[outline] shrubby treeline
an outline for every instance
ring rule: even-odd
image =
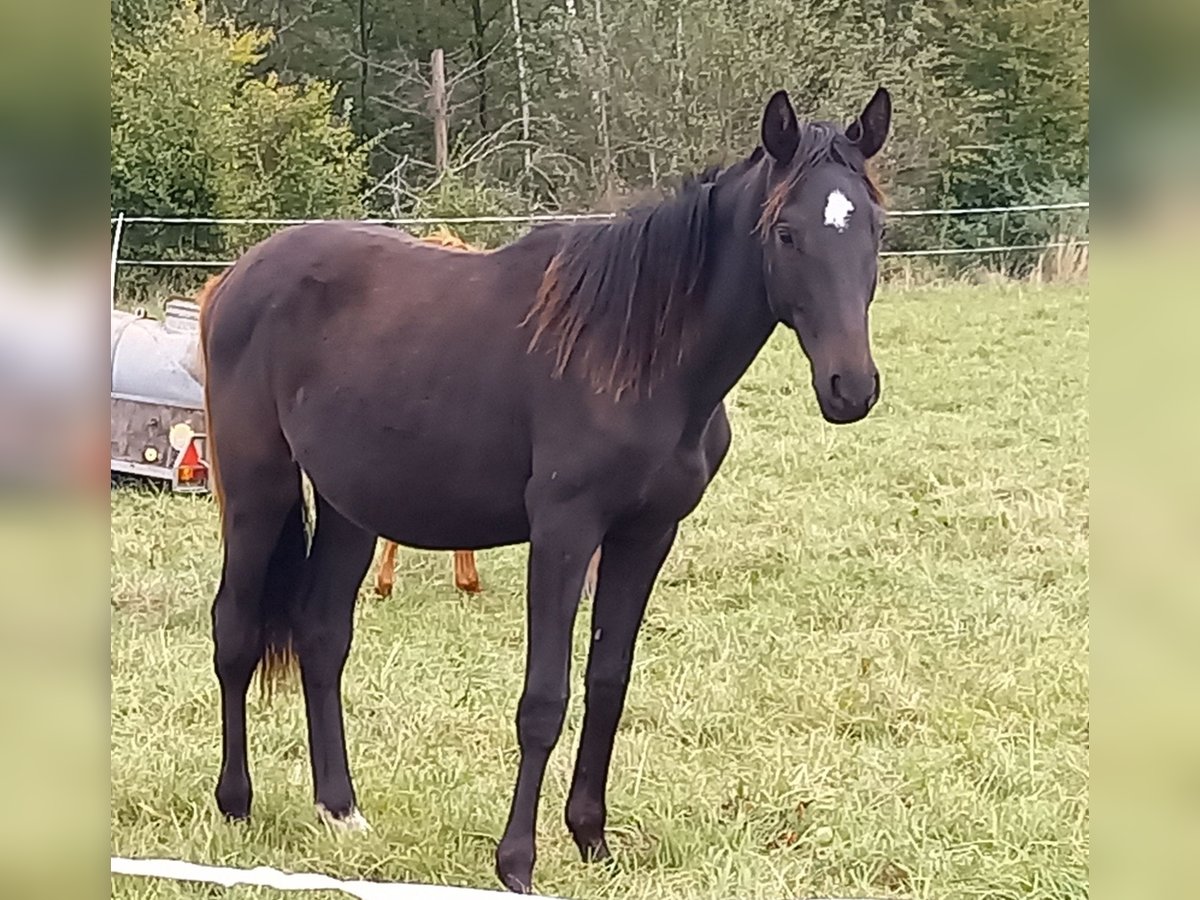
[[[893,207],[994,205],[1086,197],[1088,174],[1088,5],[1086,0],[852,0],[207,0],[114,0],[112,51],[112,204],[131,213],[209,216],[515,213],[535,209],[605,208],[753,146],[762,104],[773,89],[786,86],[803,115],[841,120],[854,113],[879,83],[892,89],[896,110],[894,131],[877,172]],[[891,244],[923,247],[945,241],[1041,239],[1063,226],[1058,217],[1042,215],[985,220],[893,221]],[[255,235],[239,230],[196,229],[196,234],[141,228],[129,240],[165,252],[239,246]],[[445,50],[450,154],[444,169],[435,167],[429,93],[431,51]],[[494,228],[465,236],[493,242],[508,235]]]

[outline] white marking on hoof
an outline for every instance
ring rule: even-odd
[[[842,232],[847,228],[850,215],[855,207],[840,190],[834,189],[828,196],[824,212],[824,225],[836,228],[837,231]]]
[[[324,823],[334,829],[345,832],[358,832],[363,833],[371,831],[371,827],[365,817],[355,808],[346,816],[339,818],[335,816],[321,803],[316,803],[316,810],[318,818]]]

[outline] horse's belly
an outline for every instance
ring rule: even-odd
[[[362,418],[344,421],[333,413],[329,418],[306,418],[304,426],[290,430],[288,437],[295,457],[312,482],[316,491],[342,514],[366,530],[403,545],[431,549],[481,549],[526,541],[529,533],[524,494],[530,471],[529,456],[517,434],[480,434],[444,421],[366,427]]]
[[[317,492],[340,512],[366,530],[403,545],[428,549],[481,549],[526,541],[530,530],[524,504],[524,480],[512,472],[466,468],[449,471],[415,465],[409,472],[383,466],[375,469],[364,467],[348,474],[341,466],[336,471],[322,467],[307,472]]]

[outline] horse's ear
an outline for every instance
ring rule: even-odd
[[[865,158],[872,158],[882,147],[889,132],[891,117],[891,100],[889,92],[884,87],[879,87],[857,119],[848,125],[845,131],[847,138],[859,148]]]
[[[785,90],[778,90],[769,100],[764,111],[761,128],[762,146],[775,161],[785,165],[791,162],[799,143],[799,126],[795,112]]]

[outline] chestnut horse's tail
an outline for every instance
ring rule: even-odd
[[[302,480],[298,476],[295,507],[284,523],[268,567],[261,609],[264,643],[257,670],[261,694],[265,702],[269,703],[277,686],[282,686],[298,677],[299,665],[292,641],[288,607],[302,588],[307,552],[307,537],[313,530],[312,514],[303,492]],[[206,457],[210,488],[217,504],[222,543],[226,541],[225,500],[220,470],[218,445],[211,413],[211,379],[206,376],[209,370],[209,341],[212,299],[230,270],[226,269],[208,280],[195,299],[199,307],[199,364],[203,377],[203,399],[206,439]]]

